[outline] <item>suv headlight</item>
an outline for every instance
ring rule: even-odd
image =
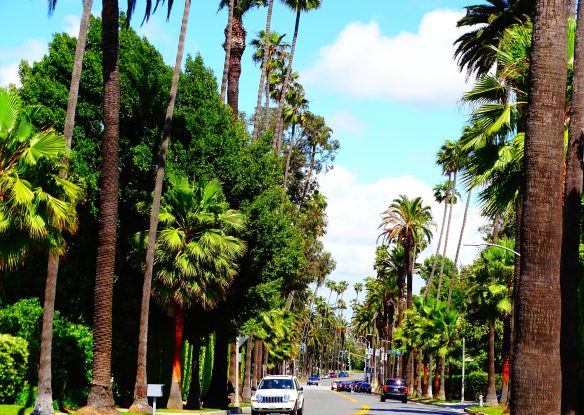
[[[283,400],[285,404],[286,403],[290,400],[290,395],[287,394],[283,396]]]
[[[263,399],[264,398],[260,395],[258,394],[257,393],[256,398],[257,403],[262,403]]]

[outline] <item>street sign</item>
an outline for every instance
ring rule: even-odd
[[[395,355],[401,355],[405,353],[401,350],[386,350],[387,355],[388,354]]]

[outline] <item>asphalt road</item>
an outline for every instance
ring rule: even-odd
[[[447,408],[442,408],[431,405],[427,405],[410,402],[403,404],[399,401],[388,400],[380,403],[379,396],[366,394],[330,391],[330,380],[322,380],[318,386],[308,386],[304,385],[305,403],[304,415],[407,415],[426,415],[430,414],[445,415],[460,414],[464,411]]]

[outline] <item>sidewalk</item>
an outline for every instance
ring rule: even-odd
[[[463,404],[459,403],[445,402],[429,402],[413,400],[409,400],[412,402],[419,403],[425,405],[430,405],[442,408],[446,408],[460,411],[462,413],[466,412],[466,408],[473,406],[477,406],[479,404],[475,402],[466,402]]]

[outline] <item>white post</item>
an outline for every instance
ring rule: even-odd
[[[156,415],[156,397],[153,397],[153,415]]]
[[[465,339],[463,336],[462,347],[462,376],[461,395],[461,404],[464,404],[464,391],[465,371]]]
[[[235,382],[234,389],[235,395],[233,404],[235,407],[239,407],[240,403],[239,396],[239,364],[240,360],[239,345],[239,336],[236,336],[235,345],[236,357],[235,362],[235,366],[234,370],[235,374]]]

